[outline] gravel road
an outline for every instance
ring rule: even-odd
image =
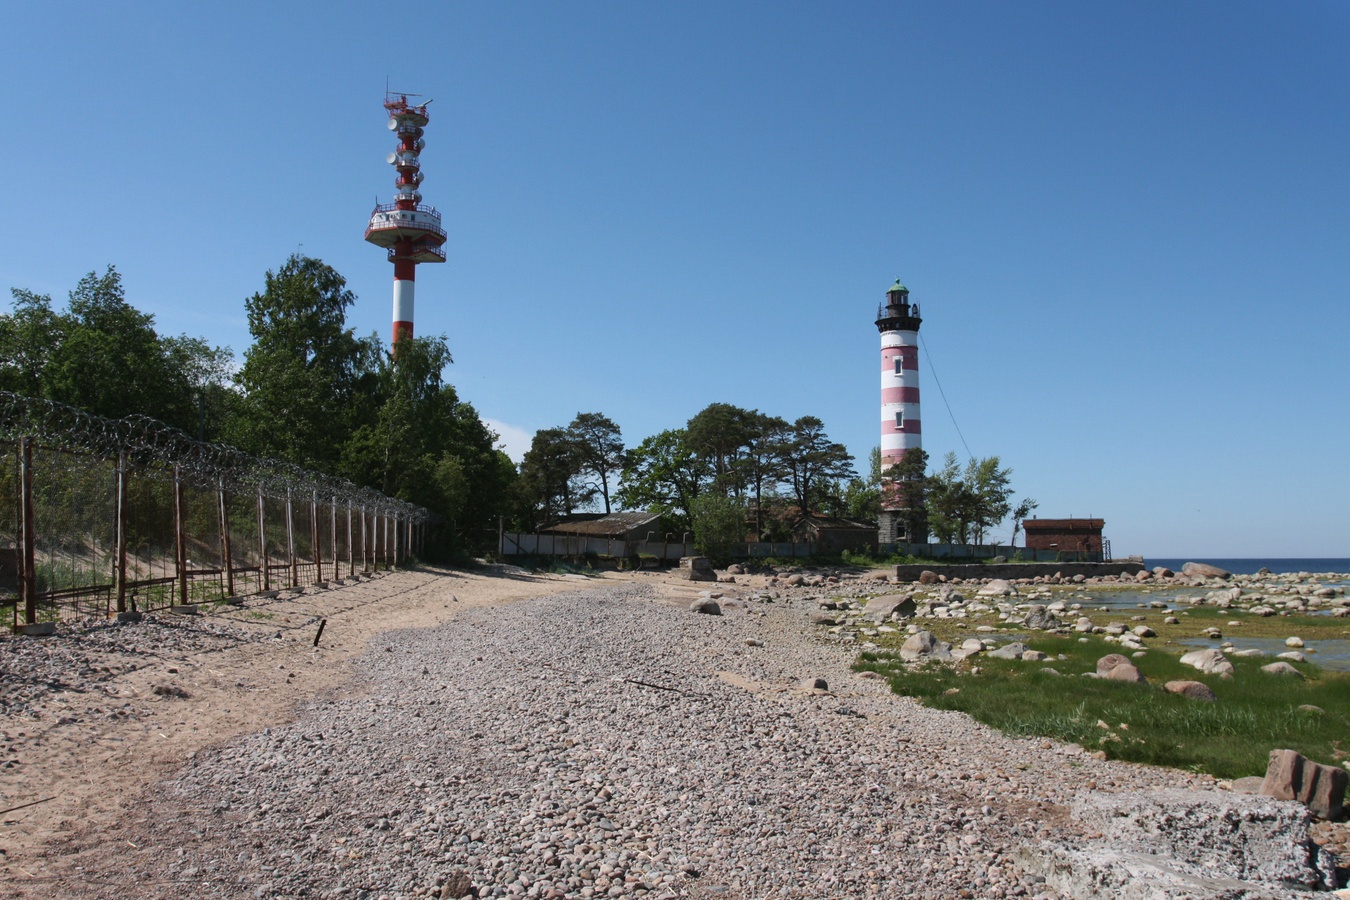
[[[1190,775],[1096,760],[1058,743],[1006,738],[958,714],[925,709],[848,670],[856,650],[829,643],[805,624],[814,603],[723,599],[723,616],[696,615],[645,584],[586,587],[498,608],[467,610],[440,627],[388,633],[354,664],[355,678],[344,690],[311,701],[295,722],[196,753],[177,778],[152,790],[137,820],[90,838],[78,872],[53,886],[54,896],[137,896],[394,898],[477,896],[702,898],[961,897],[1055,896],[1013,867],[1012,851],[1042,837],[1072,840],[1079,825],[1065,814],[1067,801],[1085,790],[1189,785]],[[828,681],[828,692],[808,688],[816,677]]]

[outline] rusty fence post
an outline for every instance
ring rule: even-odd
[[[337,533],[338,524],[337,517],[337,495],[332,495],[330,505],[330,545],[333,564],[333,581],[341,580]]]
[[[23,601],[25,624],[36,624],[36,592],[37,586],[35,566],[36,562],[36,529],[34,519],[33,452],[32,438],[25,436],[20,439],[20,499],[21,523],[19,564],[20,568],[20,589]]]
[[[347,506],[346,529],[346,548],[349,565],[349,578],[355,576],[355,559],[353,545],[353,510],[351,502],[349,500]]]
[[[317,490],[313,490],[311,497],[311,503],[310,528],[313,559],[316,569],[313,583],[318,584],[323,580],[322,555],[322,546],[318,513]]]
[[[185,497],[181,474],[181,465],[176,463],[173,470],[174,498],[174,521],[176,545],[176,561],[179,603],[185,606],[188,602],[188,584],[185,509]]]
[[[116,609],[118,613],[126,613],[127,585],[127,561],[129,516],[128,503],[128,454],[122,450],[118,455],[116,518],[115,529],[116,559],[115,563]]]
[[[270,578],[269,559],[266,534],[265,509],[265,500],[261,486],[258,486],[256,499],[259,551],[260,555],[261,585],[263,591],[270,591]]]
[[[229,516],[229,495],[225,488],[224,479],[220,480],[218,493],[220,509],[220,532],[222,547],[222,560],[225,577],[226,595],[232,598],[235,594],[235,589]]]
[[[289,487],[286,496],[286,527],[288,562],[290,570],[290,587],[298,587],[298,564],[295,552],[292,495]]]

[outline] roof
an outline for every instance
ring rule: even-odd
[[[897,278],[895,282],[891,287],[887,289],[887,293],[890,293],[899,291],[908,292],[908,289],[902,284],[898,278]]]
[[[810,524],[818,529],[847,530],[876,530],[877,526],[872,524],[836,517],[830,517],[820,513],[813,513],[799,521],[799,525]]]
[[[643,512],[615,512],[607,514],[581,514],[572,516],[539,530],[544,533],[549,533],[606,536],[621,534],[646,525],[654,524],[661,519],[661,513]]]
[[[1104,519],[1094,518],[1041,519],[1024,519],[1023,529],[1035,530],[1097,529],[1104,528]]]

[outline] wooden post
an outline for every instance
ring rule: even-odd
[[[392,518],[391,528],[392,536],[391,568],[399,566],[400,561],[399,518],[396,513]]]
[[[265,501],[262,489],[260,486],[257,490],[257,513],[258,535],[261,571],[261,585],[263,591],[270,591],[270,572],[266,533],[265,510]]]
[[[179,604],[184,605],[188,604],[188,585],[185,507],[185,496],[181,473],[181,465],[174,464],[174,510],[176,545],[176,558]]]
[[[226,593],[228,597],[233,597],[235,593],[235,586],[233,569],[232,550],[229,522],[229,497],[222,478],[219,484],[220,522],[220,531],[222,547],[222,560],[224,569]]]
[[[393,568],[390,562],[389,551],[390,544],[389,539],[389,516],[386,511],[382,516],[382,550],[381,555],[385,562],[386,569]]]
[[[126,612],[127,584],[127,554],[129,515],[128,506],[128,456],[126,451],[121,451],[118,458],[115,536],[116,548],[115,576],[116,588],[116,612],[121,613]]]
[[[20,590],[23,598],[25,624],[36,624],[36,589],[35,554],[36,531],[34,517],[34,501],[32,439],[26,436],[20,440],[20,492],[21,524],[19,564],[20,568]]]
[[[286,529],[288,560],[290,571],[290,587],[298,587],[298,564],[295,552],[292,496],[290,488],[287,489],[285,508],[286,514]]]
[[[311,497],[311,539],[313,559],[316,569],[314,580],[315,585],[323,580],[323,572],[321,559],[322,555],[322,548],[318,516],[317,491],[314,490]]]

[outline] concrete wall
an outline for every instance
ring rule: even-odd
[[[1141,562],[1112,562],[1108,563],[1035,563],[981,564],[919,565],[898,565],[893,567],[893,573],[899,581],[917,581],[923,571],[930,570],[950,578],[995,578],[1012,579],[1059,575],[1066,577],[1082,574],[1086,576],[1117,575],[1133,575],[1145,568]]]

